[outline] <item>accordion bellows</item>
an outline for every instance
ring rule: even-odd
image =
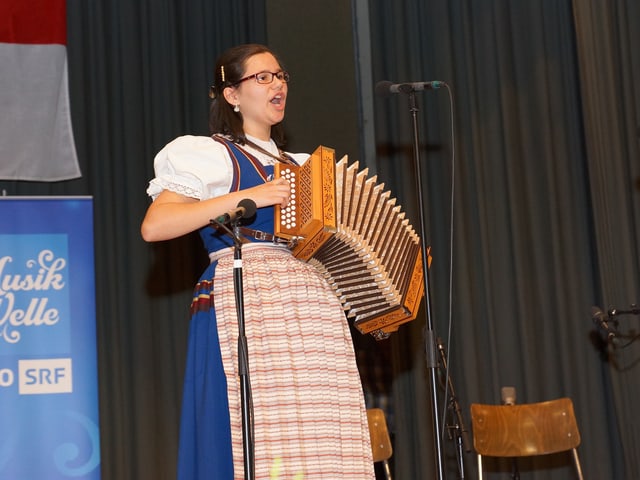
[[[292,251],[294,256],[315,266],[327,280],[340,300],[347,315],[361,333],[369,333],[378,339],[386,338],[402,324],[415,319],[421,302],[424,290],[421,248],[420,240],[401,208],[375,177],[368,177],[368,168],[358,172],[359,162],[349,165],[346,156],[336,163],[334,149],[320,146],[303,166],[276,165],[275,177],[284,177],[290,182],[292,189],[291,203],[285,208],[275,207],[275,233],[278,237],[296,240]]]

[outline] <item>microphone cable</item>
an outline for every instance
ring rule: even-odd
[[[446,339],[445,343],[446,359],[446,380],[448,379],[452,364],[450,360],[453,323],[453,286],[454,264],[454,245],[455,195],[456,163],[457,157],[455,127],[455,103],[453,93],[451,87],[445,82],[441,82],[441,86],[445,88],[448,94],[449,104],[449,118],[451,151],[450,203],[449,215],[450,223],[449,235],[448,284],[448,315],[445,335]],[[445,392],[442,409],[441,433],[443,443],[445,438],[446,424],[447,406],[449,402],[449,391],[445,387]],[[458,428],[464,428],[463,424]]]

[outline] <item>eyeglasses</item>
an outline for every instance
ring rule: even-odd
[[[286,83],[290,81],[290,76],[288,72],[284,71],[274,72],[263,71],[243,78],[234,83],[237,85],[243,82],[254,78],[258,84],[269,84],[273,82],[274,78]]]

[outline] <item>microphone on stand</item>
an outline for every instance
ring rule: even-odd
[[[231,210],[216,218],[215,222],[219,224],[225,224],[232,223],[241,219],[253,217],[256,213],[257,209],[256,203],[250,199],[243,199],[238,203],[237,207]]]
[[[593,305],[592,310],[592,318],[595,324],[604,331],[607,335],[607,340],[609,341],[613,340],[617,333],[616,329],[609,322],[610,316],[602,311],[599,307]]]
[[[516,401],[516,391],[515,387],[509,386],[503,386],[501,389],[501,399],[503,405],[515,405]]]
[[[389,81],[381,81],[376,84],[375,91],[378,95],[385,96],[398,93],[408,93],[425,90],[438,89],[446,85],[445,82],[439,81],[415,82],[395,84]]]
[[[512,406],[516,404],[516,388],[512,386],[502,386],[501,389],[501,396],[502,404],[506,406]],[[512,473],[511,478],[514,479],[519,480],[520,476],[518,463],[516,457],[512,457]]]

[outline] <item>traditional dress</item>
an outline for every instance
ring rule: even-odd
[[[348,325],[339,301],[315,268],[294,258],[286,247],[255,241],[242,247],[243,290],[254,425],[255,479],[375,479],[363,394]],[[192,311],[182,411],[178,473],[179,480],[227,480],[244,478],[243,440],[237,354],[238,328],[233,279],[233,243],[230,237],[207,226],[199,231],[212,261],[196,285]],[[150,184],[148,192],[152,197],[167,189],[202,200],[221,194],[254,186],[267,181],[274,168],[257,150],[238,146],[225,139],[187,136],[174,140],[158,154],[155,161],[156,177]],[[273,207],[259,209],[249,228],[273,233]],[[260,144],[275,154],[275,143]]]

